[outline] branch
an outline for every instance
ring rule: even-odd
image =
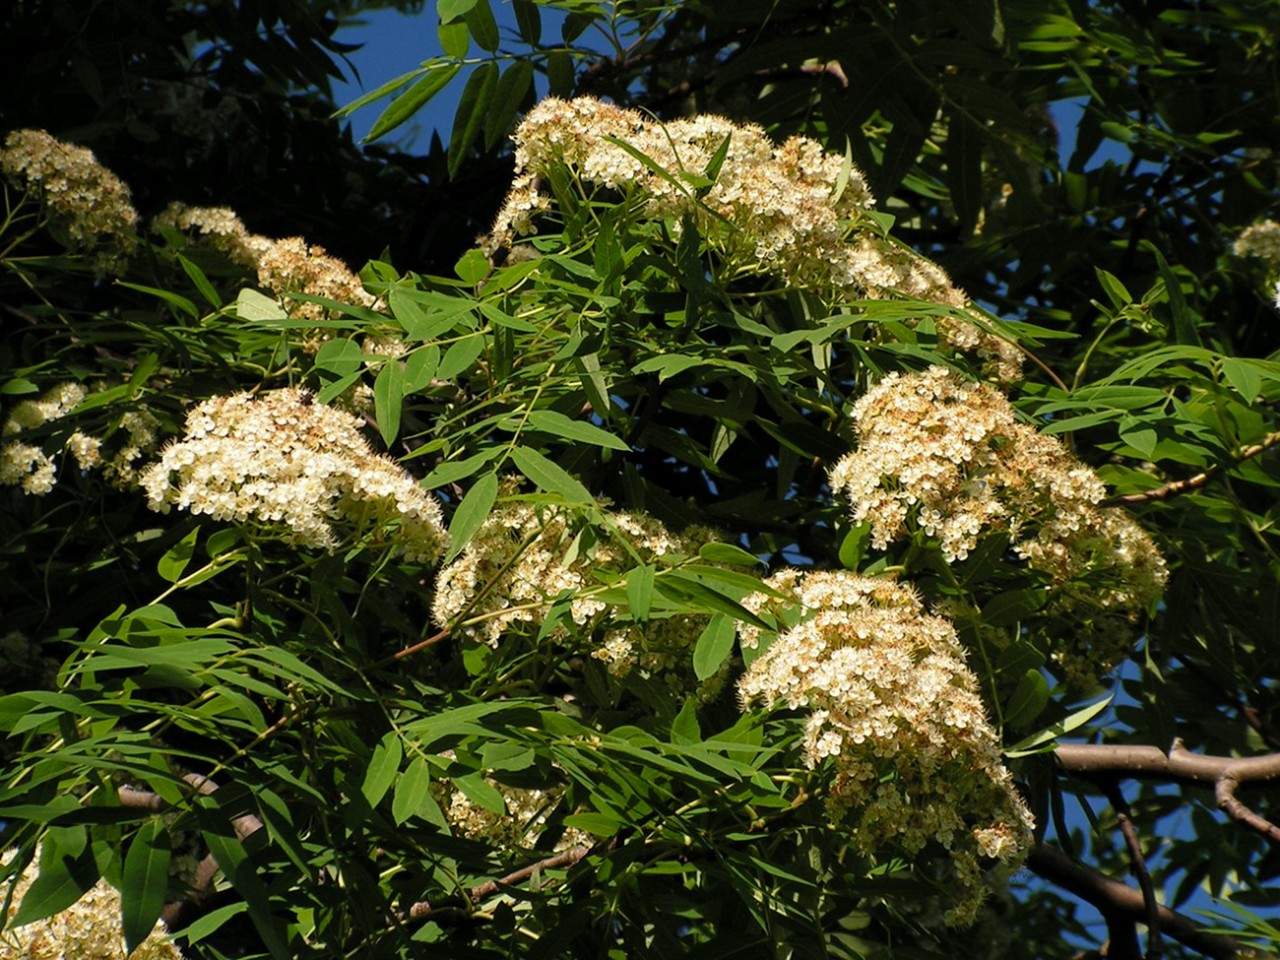
[[[1032,849],[1027,861],[1028,868],[1043,878],[1058,885],[1097,908],[1108,921],[1109,929],[1113,929],[1113,919],[1146,922],[1147,906],[1143,893],[1076,861],[1057,848],[1039,842]],[[1247,946],[1233,937],[1203,932],[1191,919],[1160,905],[1157,909],[1160,928],[1173,939],[1215,960],[1234,960],[1249,953]]]
[[[1107,793],[1117,817],[1131,860],[1131,868],[1139,884],[1146,912],[1145,920],[1148,930],[1148,945],[1147,960],[1157,960],[1163,953],[1160,928],[1159,907],[1154,888],[1141,846],[1136,826],[1132,820],[1128,804],[1118,783],[1114,780],[1107,783]],[[1139,956],[1134,948],[1131,955]],[[1114,950],[1108,955],[1114,958]]]
[[[487,881],[472,888],[467,895],[470,902],[474,904],[500,891],[502,887],[513,886],[523,882],[541,871],[574,865],[589,853],[592,847],[585,845],[577,845],[552,856],[541,860],[508,874],[500,879]],[[420,920],[443,908],[434,906],[428,901],[420,901],[412,905],[408,912],[408,920]]]
[[[1226,757],[1194,754],[1177,739],[1167,753],[1151,746],[1060,744],[1055,751],[1056,760],[1066,772],[1086,778],[1113,777],[1170,782],[1213,787],[1219,808],[1234,820],[1258,833],[1274,844],[1280,845],[1280,828],[1246,806],[1234,793],[1239,786],[1280,781],[1280,752],[1253,757]]]
[[[1267,435],[1258,443],[1240,448],[1234,455],[1230,464],[1218,464],[1201,473],[1182,480],[1172,481],[1151,490],[1107,498],[1099,502],[1100,507],[1114,507],[1163,500],[1204,486],[1229,467],[1233,468],[1246,461],[1261,454],[1280,441],[1280,430]]]

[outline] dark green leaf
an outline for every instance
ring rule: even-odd
[[[490,516],[498,492],[499,484],[497,474],[489,473],[478,480],[471,488],[458,506],[451,521],[449,528],[450,547],[444,562],[449,562],[460,553],[475,533]]]
[[[159,820],[148,820],[138,831],[130,845],[124,861],[121,891],[122,930],[126,944],[126,952],[131,953],[150,935],[165,904],[168,886],[171,851],[169,834]]]
[[[373,142],[406,122],[423,107],[451,81],[461,69],[461,65],[456,63],[441,62],[432,64],[430,70],[403,93],[397,96],[387,107],[375,122],[363,142]]]
[[[509,66],[501,75],[485,121],[484,134],[485,150],[492,150],[511,126],[516,113],[532,87],[535,72],[533,62],[526,60],[519,60]]]
[[[485,118],[496,89],[499,69],[495,62],[485,62],[474,68],[463,89],[455,117],[447,153],[449,177],[455,178],[478,135],[484,126]]]
[[[593,498],[584,486],[561,467],[540,453],[528,447],[518,446],[511,450],[511,458],[519,470],[540,489],[557,494],[569,503],[594,503]]]

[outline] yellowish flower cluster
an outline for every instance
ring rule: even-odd
[[[103,455],[103,439],[77,430],[70,433],[62,443],[62,450],[70,453],[82,470],[101,469],[116,486],[127,487],[134,481],[134,461],[154,448],[159,422],[145,409],[127,411],[121,415],[119,429],[127,438],[126,442],[108,458]],[[56,465],[52,457],[39,446],[11,439],[0,446],[0,485],[21,485],[25,493],[40,496],[50,492],[56,483]],[[0,430],[0,436],[12,437],[35,430],[66,415],[85,399],[87,392],[83,386],[74,382],[63,382],[52,387],[37,399],[22,401],[13,408]]]
[[[216,397],[199,404],[187,417],[185,437],[163,449],[159,460],[141,472],[140,481],[152,508],[166,513],[172,506],[217,519],[252,525],[295,545],[330,550],[394,524],[396,550],[412,560],[435,561],[443,554],[447,540],[439,504],[391,459],[375,453],[360,432],[360,422],[350,414],[313,402],[309,394],[286,388],[255,397],[248,393]]]
[[[121,900],[119,892],[102,879],[68,909],[46,919],[0,932],[0,960],[144,960],[181,960],[181,953],[159,923],[151,935],[131,954],[127,953],[121,927]],[[16,880],[6,922],[14,916],[35,878],[39,854],[31,864]],[[2,864],[9,865],[16,853],[15,849],[4,853]]]
[[[880,234],[878,226],[866,214],[875,202],[861,172],[811,139],[795,136],[775,146],[762,128],[707,115],[659,124],[638,113],[585,97],[567,101],[550,97],[531,110],[516,132],[516,177],[489,241],[497,246],[510,246],[518,235],[534,231],[533,216],[552,204],[541,188],[549,169],[565,164],[583,183],[638,192],[645,199],[647,215],[656,218],[695,217],[701,235],[718,250],[732,270],[780,275],[789,284],[809,287],[835,297],[909,297],[965,309],[968,301],[940,267]],[[1020,377],[1021,356],[1016,347],[957,317],[943,317],[937,323],[940,339],[956,349],[977,351],[1005,380]],[[714,184],[703,183],[703,175],[727,137],[728,149]],[[648,157],[661,173],[613,141],[621,141]]]
[[[276,240],[250,233],[236,214],[228,208],[191,207],[175,202],[154,219],[153,225],[186,233],[224,254],[229,260],[256,273],[260,285],[279,296],[286,312],[295,319],[318,321],[330,318],[330,312],[323,305],[292,299],[284,294],[301,293],[367,307],[375,304],[375,298],[366,291],[358,277],[341,261],[329,256],[322,247],[308,245],[300,236]]]
[[[52,225],[65,233],[70,248],[76,252],[93,254],[93,270],[99,277],[120,273],[136,247],[137,211],[133,208],[129,189],[119,178],[98,163],[91,150],[59,141],[45,131],[25,129],[10,132],[0,150],[0,171],[16,187],[38,193],[52,219]]]
[[[486,780],[502,797],[506,810],[502,815],[476,803],[458,788],[453,790],[444,816],[461,836],[513,850],[527,850],[533,848],[544,831],[549,816],[560,801],[564,791],[560,788],[537,789],[512,787],[493,780]],[[558,851],[592,841],[590,835],[576,828],[567,828],[556,842],[554,849]]]
[[[1268,272],[1275,280],[1273,296],[1277,310],[1280,310],[1280,224],[1272,220],[1265,220],[1247,227],[1236,240],[1233,249],[1236,255],[1241,257],[1250,256],[1262,259]]]
[[[949,852],[955,871],[954,903],[947,915],[948,923],[969,923],[984,897],[982,870],[987,859],[1018,867],[1029,849],[1033,819],[1003,764],[998,734],[988,722],[975,675],[966,667],[963,650],[949,621],[925,614],[920,601],[910,587],[850,573],[783,571],[765,582],[786,599],[759,592],[742,601],[749,610],[787,625],[744,674],[738,688],[743,704],[783,705],[808,711],[803,754],[810,767],[831,761],[833,776],[826,804],[832,821],[850,825],[852,842],[868,857],[916,856],[932,841]],[[759,647],[761,631],[743,624],[739,632],[744,648]]]
[[[696,527],[676,535],[650,516],[622,513],[608,515],[605,530],[579,530],[572,514],[561,508],[515,501],[499,503],[456,561],[439,573],[432,615],[441,624],[466,616],[460,632],[496,647],[503,635],[542,624],[558,596],[569,595],[569,618],[578,626],[596,624],[609,607],[589,591],[605,583],[596,573],[620,575],[640,562],[654,564],[661,560],[696,556],[700,546],[714,539],[712,531]],[[606,622],[602,642],[590,655],[604,662],[612,674],[621,678],[636,669],[647,676],[659,675],[675,689],[685,689],[692,681],[691,658],[694,645],[709,619],[705,616],[677,614],[665,617],[657,615],[643,623]],[[697,689],[707,697],[724,682],[719,675]],[[563,640],[569,632],[565,625],[558,625],[553,636]]]
[[[1132,641],[1127,625],[1160,597],[1167,575],[1165,563],[1148,535],[1126,514],[1096,506],[1106,493],[1100,479],[1055,439],[1019,422],[1006,398],[990,386],[969,381],[941,366],[918,373],[889,375],[854,404],[851,412],[858,448],[838,462],[829,475],[832,489],[851,500],[853,521],[870,525],[872,544],[880,548],[917,530],[936,538],[947,561],[964,560],[980,539],[996,531],[1009,534],[1015,552],[1032,568],[1047,574],[1053,587],[1050,610],[1077,626],[1071,649],[1060,653],[1061,662],[1073,676],[1103,672],[1124,656]]]

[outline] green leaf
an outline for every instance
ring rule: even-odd
[[[1118,309],[1133,303],[1133,297],[1122,282],[1112,274],[1095,266],[1095,273],[1113,307]]]
[[[123,868],[121,890],[122,929],[128,953],[132,953],[151,933],[166,901],[171,853],[169,834],[157,818],[144,823],[135,836],[125,856]]]
[[[576,828],[597,837],[606,838],[614,836],[623,826],[623,821],[613,816],[601,813],[591,812],[583,812],[570,815],[564,818],[566,826]]]
[[[329,372],[341,377],[346,377],[360,370],[367,359],[359,345],[347,338],[336,338],[324,342],[317,351],[314,363],[315,367]]]
[[[513,11],[521,40],[529,47],[536,47],[540,41],[541,33],[541,22],[537,4],[531,0],[512,0]]]
[[[511,458],[521,472],[540,489],[557,494],[568,503],[594,503],[594,499],[585,487],[561,467],[530,447],[517,446],[511,450]]]
[[[841,564],[846,570],[857,571],[860,563],[865,555],[870,541],[870,524],[859,524],[848,531],[843,540],[839,552],[839,559]]]
[[[549,93],[553,96],[566,97],[572,95],[576,83],[574,57],[566,51],[556,50],[547,55],[546,69],[549,86]]]
[[[488,52],[496,51],[500,42],[499,30],[488,0],[475,0],[464,15],[469,32],[480,48]],[[457,3],[459,0],[442,0],[442,2]]]
[[[1005,725],[1016,728],[1025,727],[1036,719],[1048,704],[1050,692],[1047,682],[1039,670],[1029,669],[1020,679],[1004,708],[1003,721]]]
[[[501,449],[496,447],[462,460],[444,462],[433,470],[422,480],[422,486],[426,489],[434,489],[471,476],[501,453]]]
[[[396,77],[382,84],[374,90],[359,97],[335,111],[332,117],[337,118],[349,116],[361,108],[405,86],[430,70],[430,66],[424,66]]]
[[[100,875],[91,850],[87,847],[74,856],[61,849],[58,845],[46,839],[41,851],[38,874],[32,882],[16,912],[8,921],[7,928],[13,928],[47,918],[61,912],[76,903],[98,880]]]
[[[374,386],[375,416],[380,434],[385,444],[390,447],[399,433],[403,405],[404,389],[404,372],[400,362],[395,359],[388,359],[383,365],[376,378]]]
[[[1020,741],[1005,751],[1005,755],[1011,759],[1049,751],[1057,738],[1083,726],[1109,706],[1114,695],[1109,695],[1102,700],[1078,710],[1047,728]]]
[[[496,63],[486,62],[476,67],[464,86],[455,116],[447,153],[449,178],[455,178],[477,136],[484,126],[485,116],[496,89],[499,69]]]
[[[486,781],[479,772],[462,777],[458,777],[453,780],[454,785],[471,801],[497,816],[501,817],[507,814],[505,803],[502,795],[496,788]]]
[[[1007,591],[996,595],[983,604],[981,612],[983,622],[993,627],[1011,626],[1019,622],[1041,608],[1047,600],[1047,591],[1041,587]]]
[[[429,766],[420,755],[412,760],[396,784],[392,804],[392,816],[398,827],[412,817],[419,816],[423,806],[423,800],[429,790],[431,780]]]
[[[698,707],[696,698],[688,697],[671,724],[671,738],[673,743],[684,745],[693,745],[702,743],[702,737],[700,725],[698,721]]]
[[[399,734],[395,729],[385,734],[374,749],[360,790],[371,808],[375,808],[390,788],[396,777],[403,754],[403,745]]]
[[[499,488],[499,482],[496,474],[490,473],[484,476],[473,485],[459,504],[449,525],[449,537],[450,547],[444,562],[449,563],[460,553],[475,533],[490,516]]]
[[[1232,357],[1224,357],[1222,361],[1222,373],[1225,378],[1247,404],[1253,404],[1258,397],[1261,387],[1262,378],[1256,367],[1251,361]]]
[[[700,545],[698,553],[699,557],[711,563],[718,563],[749,567],[759,567],[762,562],[760,558],[737,546],[732,544],[717,542]]]
[[[169,291],[120,280],[115,280],[116,285],[130,289],[156,297],[164,301],[178,312],[184,313],[193,319],[199,319],[199,311],[191,300]]]
[[[440,363],[441,351],[437,345],[431,344],[425,347],[417,349],[408,355],[404,364],[404,381],[403,388],[406,395],[423,390],[430,386],[436,375]]]
[[[479,0],[437,0],[437,14],[440,21],[444,23],[450,23],[467,15]]]
[[[257,932],[275,960],[289,960],[291,955],[281,921],[270,910],[271,899],[268,889],[249,862],[243,845],[228,824],[218,823],[215,829],[205,828],[201,834],[221,869],[246,904]],[[214,813],[213,809],[206,808],[207,813]]]
[[[590,423],[572,419],[556,411],[543,409],[531,411],[527,418],[527,423],[530,428],[569,440],[622,451],[629,451],[630,447],[614,434]]]
[[[465,252],[457,262],[454,267],[455,274],[466,283],[473,286],[481,283],[492,269],[488,259],[481,250],[473,248]]]
[[[442,380],[451,380],[460,374],[471,368],[482,352],[484,344],[483,338],[477,335],[473,335],[455,342],[445,353],[436,371],[436,378]]]
[[[185,273],[208,303],[215,309],[220,309],[223,305],[222,299],[205,274],[198,266],[180,253],[175,253],[177,258]]]
[[[157,565],[157,571],[162,578],[170,583],[176,583],[181,577],[193,556],[200,531],[197,526],[190,531],[161,557]]]
[[[362,142],[371,143],[400,126],[408,120],[449,84],[461,69],[461,64],[440,61],[431,63],[429,71],[404,92],[396,97],[379,116]]]
[[[654,583],[656,568],[652,565],[647,564],[634,567],[627,576],[626,589],[628,604],[633,617],[639,622],[643,622],[649,618],[654,591]]]
[[[465,22],[461,19],[450,23],[441,22],[438,28],[438,37],[441,48],[445,54],[457,61],[461,60],[466,57],[470,49],[470,34]]]
[[[693,655],[695,674],[699,680],[705,680],[716,673],[732,651],[736,632],[734,620],[728,615],[721,613],[713,616],[698,638]]]
[[[511,126],[517,112],[532,86],[535,72],[533,63],[528,60],[519,60],[511,65],[501,75],[485,121],[484,134],[485,150],[492,150]]]

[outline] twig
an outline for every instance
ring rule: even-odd
[[[1233,468],[1246,461],[1262,453],[1280,441],[1280,430],[1269,434],[1259,442],[1239,449],[1234,456],[1230,464],[1218,464],[1203,472],[1182,480],[1172,481],[1151,490],[1111,497],[1100,501],[1098,505],[1104,507],[1112,507],[1164,500],[1172,497],[1204,486],[1229,467]]]
[[[1118,916],[1145,923],[1147,906],[1142,893],[1096,870],[1074,860],[1058,848],[1040,842],[1033,847],[1027,861],[1027,867],[1040,876],[1060,886],[1094,906],[1107,917]],[[1161,929],[1173,939],[1215,960],[1232,960],[1248,953],[1247,947],[1234,937],[1204,932],[1192,920],[1161,905],[1158,912]]]
[[[585,845],[578,845],[510,873],[499,879],[487,881],[472,888],[468,893],[469,901],[474,904],[498,892],[504,887],[513,886],[523,882],[539,872],[560,867],[571,866],[585,857],[592,847]],[[420,920],[442,909],[456,909],[451,907],[435,907],[428,901],[420,901],[409,907],[408,920]]]
[[[1132,871],[1138,881],[1146,909],[1145,921],[1148,929],[1148,941],[1147,960],[1156,960],[1163,955],[1160,926],[1159,907],[1153,884],[1145,859],[1136,827],[1131,817],[1129,807],[1118,782],[1110,780],[1102,784],[1114,809],[1129,853]]]

